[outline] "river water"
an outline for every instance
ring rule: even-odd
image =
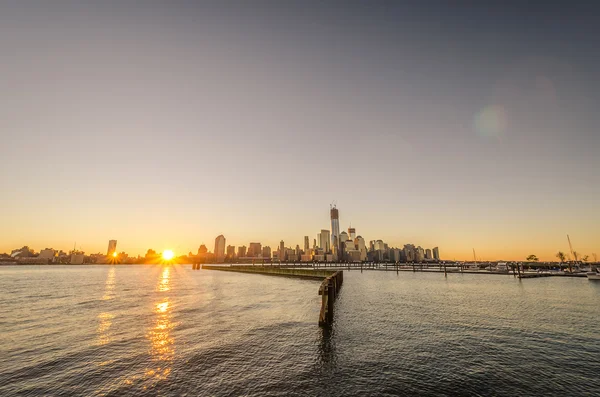
[[[413,273],[409,272],[345,271],[343,287],[336,304],[335,325],[327,332],[317,326],[320,305],[319,282],[259,275],[202,270],[193,272],[190,266],[135,266],[36,266],[0,267],[0,395],[88,396],[189,395],[334,396],[371,395],[555,395],[559,396],[600,395],[600,284],[583,279],[553,278],[518,280],[512,276]]]

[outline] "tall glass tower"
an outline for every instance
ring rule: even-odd
[[[339,212],[335,205],[331,205],[330,211],[332,232],[331,235],[331,248],[335,259],[337,260],[339,244],[340,229],[339,228]]]

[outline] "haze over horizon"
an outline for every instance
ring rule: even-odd
[[[212,251],[215,237],[224,233],[228,244],[239,246],[256,240],[273,248],[283,239],[288,246],[302,245],[304,234],[313,239],[321,229],[330,229],[329,204],[337,200],[342,231],[351,224],[367,241],[381,239],[393,247],[409,243],[428,248],[439,246],[442,259],[471,259],[473,247],[482,259],[522,260],[531,253],[543,260],[555,260],[556,251],[568,252],[567,233],[580,254],[600,253],[600,213],[597,202],[600,191],[600,106],[599,6],[571,1],[568,9],[558,2],[481,4],[433,2],[329,2],[145,2],[143,7],[127,1],[7,1],[0,6],[0,131],[2,138],[0,253],[20,247],[70,249],[75,241],[86,253],[105,252],[109,238],[119,240],[118,250],[141,255],[149,248],[187,253],[203,243]]]

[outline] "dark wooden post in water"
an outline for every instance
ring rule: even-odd
[[[334,303],[343,282],[343,271],[337,271],[323,281],[319,289],[319,293],[322,297],[322,306],[320,311],[319,322],[319,326],[329,326],[333,323],[334,307]]]

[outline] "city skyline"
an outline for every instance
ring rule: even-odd
[[[565,235],[569,234],[577,252],[600,252],[600,215],[595,198],[600,195],[600,112],[597,46],[598,26],[593,10],[504,2],[500,5],[351,2],[343,5],[307,1],[265,5],[188,2],[137,5],[121,2],[57,1],[44,5],[26,1],[4,3],[0,15],[0,50],[8,55],[0,66],[4,84],[0,94],[0,130],[2,134],[0,221],[0,253],[25,245],[70,250],[74,242],[86,252],[106,252],[107,238],[119,240],[119,250],[142,254],[149,248],[186,253],[204,242],[212,251],[215,235],[224,234],[229,245],[247,245],[251,240],[276,248],[281,239],[303,246],[303,236],[322,229],[334,230],[322,204],[337,200],[344,211],[339,222],[340,232],[352,224],[363,237],[380,239],[397,246],[414,241],[425,247],[441,246],[444,258],[470,259],[474,248],[480,258],[518,260],[535,253],[541,260],[553,260],[556,251],[569,251]]]
[[[322,260],[350,260],[352,255],[345,257],[347,249],[358,250],[355,259],[366,260],[366,255],[359,252],[363,249],[370,252],[374,250],[385,251],[385,255],[389,255],[389,249],[400,250],[411,246],[417,258],[408,256],[408,261],[428,259],[468,261],[487,261],[502,260],[517,261],[525,259],[524,257],[509,257],[505,256],[490,258],[480,252],[476,257],[475,248],[472,248],[472,256],[459,258],[450,256],[440,258],[438,245],[424,245],[428,248],[415,247],[409,240],[399,243],[390,243],[380,239],[365,239],[349,222],[348,231],[339,232],[339,211],[336,204],[332,204],[329,211],[332,230],[337,230],[338,236],[333,235],[329,229],[321,229],[314,237],[314,247],[310,247],[310,235],[304,235],[301,240],[304,250],[300,250],[300,242],[296,246],[296,255],[294,261],[304,261],[304,254],[316,255],[318,253],[313,249],[320,248],[322,254],[332,254],[331,259],[322,258]],[[287,248],[284,240],[280,240],[275,250],[271,251],[270,244],[265,244],[261,242],[232,243],[222,233],[214,239],[214,250],[209,250],[204,242],[199,244],[198,255],[202,252],[213,254],[215,262],[219,263],[234,257],[261,258],[259,257],[278,258],[282,249],[285,256],[288,250],[293,250],[293,242]],[[196,253],[196,248],[171,251],[173,247],[165,247],[157,251],[158,255],[164,250],[175,256],[187,256],[187,253]],[[155,249],[151,247],[138,252],[124,250],[120,252],[126,253],[131,257],[141,257]],[[552,262],[556,260],[556,252],[561,251],[567,252],[567,258],[571,259],[567,249],[562,248],[556,251],[548,258],[535,254],[540,260]],[[118,252],[116,248],[117,240],[110,239],[108,244],[107,258]],[[579,256],[596,257],[596,251],[588,252],[575,248]],[[81,245],[74,244],[73,250],[78,253],[83,251]],[[39,249],[40,254],[50,248],[60,251],[64,250],[46,245],[45,249]],[[92,250],[87,253],[97,256],[101,255],[100,251],[96,252]],[[394,257],[399,260],[398,254],[391,253],[390,258]],[[345,247],[346,242],[351,243],[350,247]],[[25,243],[23,247],[33,248]],[[366,241],[370,242],[370,248],[366,245]],[[404,252],[404,261],[408,255]],[[10,248],[7,253],[15,250]]]

